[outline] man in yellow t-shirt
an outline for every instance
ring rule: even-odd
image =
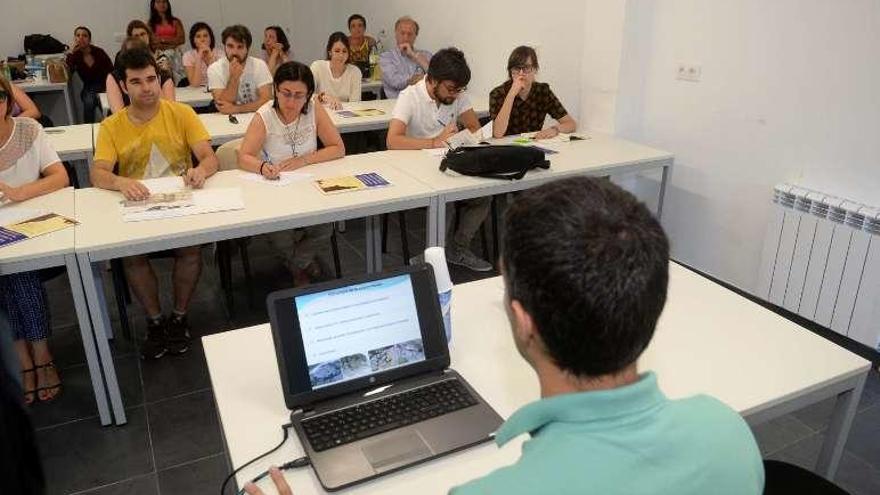
[[[131,105],[102,122],[98,135],[91,180],[95,186],[121,192],[128,200],[145,200],[151,193],[139,179],[182,176],[184,185],[200,189],[208,178],[218,170],[218,161],[210,145],[210,137],[193,110],[188,106],[162,99],[156,62],[148,51],[134,47],[120,54],[116,68],[121,77],[121,87],[130,97]],[[170,318],[163,317],[159,299],[157,278],[146,255],[124,258],[125,271],[133,292],[146,311],[148,322],[148,335],[141,349],[142,359],[158,359],[167,353],[182,354],[189,350],[189,330],[186,313],[201,271],[200,245],[176,249],[173,274],[174,292],[174,311]],[[192,163],[192,154],[198,161],[197,165]]]

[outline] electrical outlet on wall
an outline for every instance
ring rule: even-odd
[[[676,79],[691,82],[699,82],[701,78],[701,66],[697,64],[690,64],[678,63],[676,70]]]

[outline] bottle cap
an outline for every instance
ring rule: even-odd
[[[427,248],[424,253],[425,262],[433,266],[438,292],[442,293],[451,290],[453,286],[449,273],[446,261],[444,248],[435,246]]]

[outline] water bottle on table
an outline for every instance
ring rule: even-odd
[[[452,334],[451,321],[451,312],[452,284],[446,261],[444,248],[440,247],[430,247],[425,250],[424,255],[425,262],[433,267],[438,293],[438,298],[440,305],[443,318],[445,332],[448,344],[451,343]]]

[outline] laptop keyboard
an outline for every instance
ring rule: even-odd
[[[418,422],[472,406],[479,403],[458,379],[449,379],[429,385],[329,413],[302,421],[303,429],[314,450],[318,452],[349,443]]]

